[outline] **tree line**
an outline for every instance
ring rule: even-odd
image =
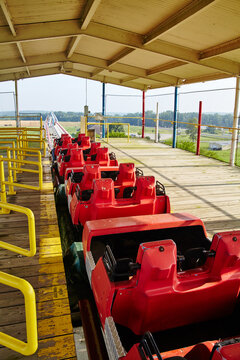
[[[202,118],[202,125],[214,125],[219,126],[232,127],[233,121],[233,115],[230,113],[223,114],[217,113],[203,113]],[[112,119],[109,116],[109,122],[119,122],[130,123],[130,125],[140,126],[142,123],[142,113],[137,112],[135,113],[126,113],[125,115],[119,114],[115,114],[115,116],[124,116],[124,119]],[[83,112],[70,112],[54,111],[55,114],[60,122],[78,122],[83,114]],[[177,116],[179,128],[185,128],[188,126],[185,124],[181,124],[181,122],[187,122],[194,118],[198,118],[198,113],[194,112],[188,112],[182,113],[178,112]],[[173,111],[166,111],[159,114],[160,124],[161,127],[172,127],[171,121],[173,121]],[[151,127],[155,126],[154,120],[156,117],[155,113],[149,110],[145,112],[145,127]],[[49,112],[42,112],[44,121],[48,113]],[[5,113],[3,115],[11,115]],[[167,121],[160,121],[163,120],[169,120]],[[31,118],[27,119],[31,121]],[[37,120],[34,118],[32,120]]]
[[[233,121],[233,115],[230,113],[223,114],[215,113],[202,113],[202,125],[212,125],[221,126],[232,127]],[[128,123],[135,126],[142,124],[142,113],[138,112],[134,113],[128,113],[124,115],[120,114],[115,114],[115,116],[124,116],[124,119],[112,119],[109,116],[109,122],[121,122]],[[83,113],[79,112],[64,112],[56,111],[55,114],[60,122],[74,122],[79,121]],[[194,112],[190,112],[182,113],[178,112],[177,116],[179,128],[185,128],[188,126],[185,124],[181,124],[181,122],[187,122],[194,118],[198,118],[198,113]],[[167,111],[159,113],[160,125],[162,127],[172,127],[172,123],[168,121],[173,121],[173,111]],[[145,111],[145,127],[151,127],[155,126],[154,118],[155,120],[156,116],[153,111]],[[163,120],[169,120],[167,121],[160,121]]]

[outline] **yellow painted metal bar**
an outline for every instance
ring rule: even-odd
[[[40,140],[42,141],[42,129],[43,127],[42,116],[40,116]],[[41,149],[42,147],[42,142],[41,143]]]
[[[40,128],[38,127],[15,127],[9,126],[11,127],[0,127],[0,131],[3,130],[16,130],[23,131],[21,130],[34,131],[40,131]]]
[[[8,161],[8,179],[9,183],[13,183],[13,174],[12,170],[15,168],[12,168],[11,161]],[[17,193],[14,190],[13,186],[9,185],[9,188],[8,195],[14,195]],[[9,147],[7,150],[7,158],[11,160],[11,152]]]
[[[25,118],[39,118],[40,115],[21,115],[17,117],[22,118],[24,119]],[[16,116],[0,116],[0,119],[9,119],[16,120]]]
[[[38,191],[42,189],[40,186],[27,185],[16,183],[15,182],[11,183],[9,181],[5,181],[4,184],[7,185],[16,187],[23,188],[27,189],[34,190]]]
[[[15,135],[7,136],[2,136],[0,133],[0,140],[4,140],[17,139],[19,138],[19,136],[14,134]]]
[[[109,118],[120,118],[124,119],[124,118],[128,119],[126,118],[137,119],[142,119],[142,117],[134,117],[126,116],[128,117],[118,116],[101,116],[101,117],[106,119]],[[96,118],[96,117],[95,115],[91,115],[91,116],[88,117],[90,118]]]
[[[0,247],[28,257],[33,257],[36,253],[36,243],[35,224],[35,220],[33,212],[28,208],[13,204],[6,203],[0,202],[0,208],[6,209],[12,211],[13,211],[24,214],[27,216],[28,222],[29,244],[29,250],[23,249],[22,248],[15,245],[9,244],[3,241],[0,241]]]
[[[10,148],[11,151],[19,152],[24,151],[30,153],[37,153],[35,154],[29,154],[29,156],[38,156],[39,160],[40,163],[41,159],[41,154],[40,150],[33,148],[25,147],[27,148],[21,148],[17,147],[13,149]]]
[[[13,337],[2,332],[0,332],[0,344],[13,350],[21,354],[26,356],[33,355],[36,351],[38,347],[37,321],[36,308],[36,302],[35,293],[33,287],[25,280],[15,276],[7,274],[1,271],[0,272],[0,283],[11,287],[19,290],[23,293],[25,301],[26,332],[27,334],[27,343]]]
[[[14,167],[13,172],[13,181],[17,181],[16,174],[16,162],[14,161],[13,163]],[[15,148],[16,150],[15,141],[12,146],[13,156],[13,160],[15,160],[16,160],[16,153]]]
[[[4,167],[3,158],[4,157],[0,156],[0,175],[1,193],[1,202],[5,204],[7,203],[6,192],[5,180]],[[9,214],[10,212],[11,211],[5,208],[2,208],[1,213],[4,214]]]
[[[206,126],[214,128],[224,129],[233,130],[239,130],[238,128],[219,126],[213,125],[203,124],[200,126]],[[142,117],[134,117],[126,116],[128,117],[114,116],[103,116],[103,118],[108,119],[106,118],[111,118],[128,119],[142,119]],[[168,122],[172,124],[175,123],[171,120],[159,119],[159,121]],[[184,124],[193,125],[192,123],[184,122],[182,122],[178,121],[178,124]],[[99,122],[88,122],[88,124],[100,124],[100,120]],[[145,120],[151,120],[156,121],[156,118],[145,118]],[[97,116],[88,116],[91,118],[95,118]],[[113,123],[116,124],[121,124],[119,123]],[[126,123],[122,123],[125,124],[126,126]],[[197,126],[199,125],[197,124],[196,124]]]
[[[109,125],[119,125],[128,126],[128,143],[130,140],[130,124],[128,123],[120,123],[116,122],[118,123],[106,123],[107,129],[107,144],[109,141]],[[88,122],[88,124],[93,125],[98,125],[101,123],[97,122]]]
[[[42,140],[38,139],[40,140],[33,139],[29,139],[29,143],[30,142],[40,143],[43,144],[43,153],[44,157],[46,156],[46,144],[45,140]],[[42,147],[38,147],[40,148],[34,148],[37,150],[41,150],[42,148]]]
[[[42,169],[41,158],[39,162],[25,160],[21,159],[20,160],[14,159],[16,160],[12,159],[11,158],[8,151],[8,158],[3,158],[1,155],[0,160],[1,164],[2,162],[0,169],[0,173],[2,173],[0,177],[0,181],[2,186],[4,186],[4,192],[5,190],[5,185],[9,185],[9,194],[14,194],[10,191],[14,191],[14,187],[18,187],[30,189],[35,190],[42,190],[43,184],[43,178]],[[23,169],[18,167],[17,170],[19,172],[26,171],[24,172],[37,173],[39,174],[39,185],[38,187],[29,185],[19,184],[15,182],[13,182],[13,180],[12,176],[9,176],[9,181],[5,181],[4,170],[3,162],[5,161],[9,163],[23,164],[34,165],[38,167],[38,170],[27,169]],[[10,166],[9,170],[10,171],[16,169]]]
[[[34,173],[38,174],[39,172],[39,170],[28,169],[24,168],[20,168],[18,169],[22,172]],[[8,169],[9,171],[14,170],[14,167],[10,167],[9,165]]]

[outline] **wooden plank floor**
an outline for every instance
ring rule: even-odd
[[[142,169],[145,175],[152,175],[165,185],[167,194],[170,198],[171,206],[173,212],[187,212],[199,217],[203,220],[210,238],[217,231],[240,230],[240,167],[231,167],[227,164],[213,159],[202,156],[197,156],[192,153],[179,149],[173,149],[169,146],[140,139],[131,139],[131,143],[127,143],[126,139],[111,139],[109,145],[105,144],[101,146],[109,146],[109,152],[114,151],[119,162],[134,162],[136,166]]]
[[[34,212],[36,225],[37,253],[33,258],[26,258],[0,248],[0,270],[23,278],[30,282],[34,288],[36,293],[38,326],[39,346],[37,353],[27,358],[45,360],[50,359],[77,359],[76,355],[66,283],[56,212],[51,178],[49,161],[45,157],[43,165],[44,188],[41,192],[17,188],[17,195],[8,196],[8,202],[28,207]],[[22,340],[26,341],[24,301],[22,294],[14,289],[0,284],[0,331],[16,337]],[[28,234],[27,223],[25,215],[13,213],[9,215],[0,215],[0,232],[1,240],[28,248]],[[26,358],[0,345],[0,359],[11,360]],[[19,182],[37,184],[37,177],[33,174],[22,173],[18,175]]]

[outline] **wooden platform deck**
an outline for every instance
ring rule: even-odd
[[[110,143],[101,146],[108,146],[110,151],[114,151],[119,162],[134,162],[136,166],[142,169],[145,175],[152,175],[165,186],[167,194],[170,198],[172,212],[186,212],[199,217],[203,220],[210,238],[213,233],[220,231],[240,230],[240,167],[231,167],[227,164],[213,159],[202,156],[197,156],[192,153],[179,149],[173,149],[169,146],[140,139],[131,139],[130,143],[127,143],[126,139],[110,139]]]
[[[46,157],[43,161],[43,173],[44,188],[41,192],[17,188],[17,195],[8,196],[8,202],[28,207],[34,212],[36,225],[37,253],[33,258],[26,258],[0,248],[0,270],[23,278],[30,282],[34,288],[36,293],[39,343],[38,352],[27,358],[45,360],[50,359],[77,359],[75,349],[73,332],[62,255],[51,177],[49,161]],[[26,341],[25,326],[24,299],[20,292],[0,284],[0,331]],[[0,215],[0,232],[1,240],[28,248],[28,233],[26,216],[13,213],[9,215]],[[0,346],[0,359],[5,360],[26,359],[26,357]],[[22,173],[18,177],[20,181],[24,183],[29,182],[37,186],[37,177],[33,174]]]

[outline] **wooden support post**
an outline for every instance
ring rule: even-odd
[[[176,148],[176,144],[177,122],[177,113],[178,97],[178,88],[176,85],[175,89],[174,100],[174,117],[173,122],[174,120],[173,125],[173,135],[172,148]]]
[[[199,155],[200,153],[200,143],[201,133],[201,129],[202,113],[202,101],[199,101],[199,106],[198,123],[198,129],[197,140],[197,144],[196,155]]]
[[[20,127],[19,115],[19,111],[18,96],[18,91],[17,80],[15,80],[15,95],[16,111],[16,127]]]
[[[239,75],[236,79],[236,83],[235,102],[234,111],[233,128],[235,128],[232,133],[231,151],[230,156],[230,165],[233,166],[235,165],[235,161],[237,142],[238,132],[237,127],[238,129],[238,121],[239,105],[240,87],[240,79]]]
[[[158,143],[158,139],[159,123],[159,118],[158,120],[159,116],[158,107],[158,103],[157,101],[156,108],[156,119],[155,134],[155,143]]]

